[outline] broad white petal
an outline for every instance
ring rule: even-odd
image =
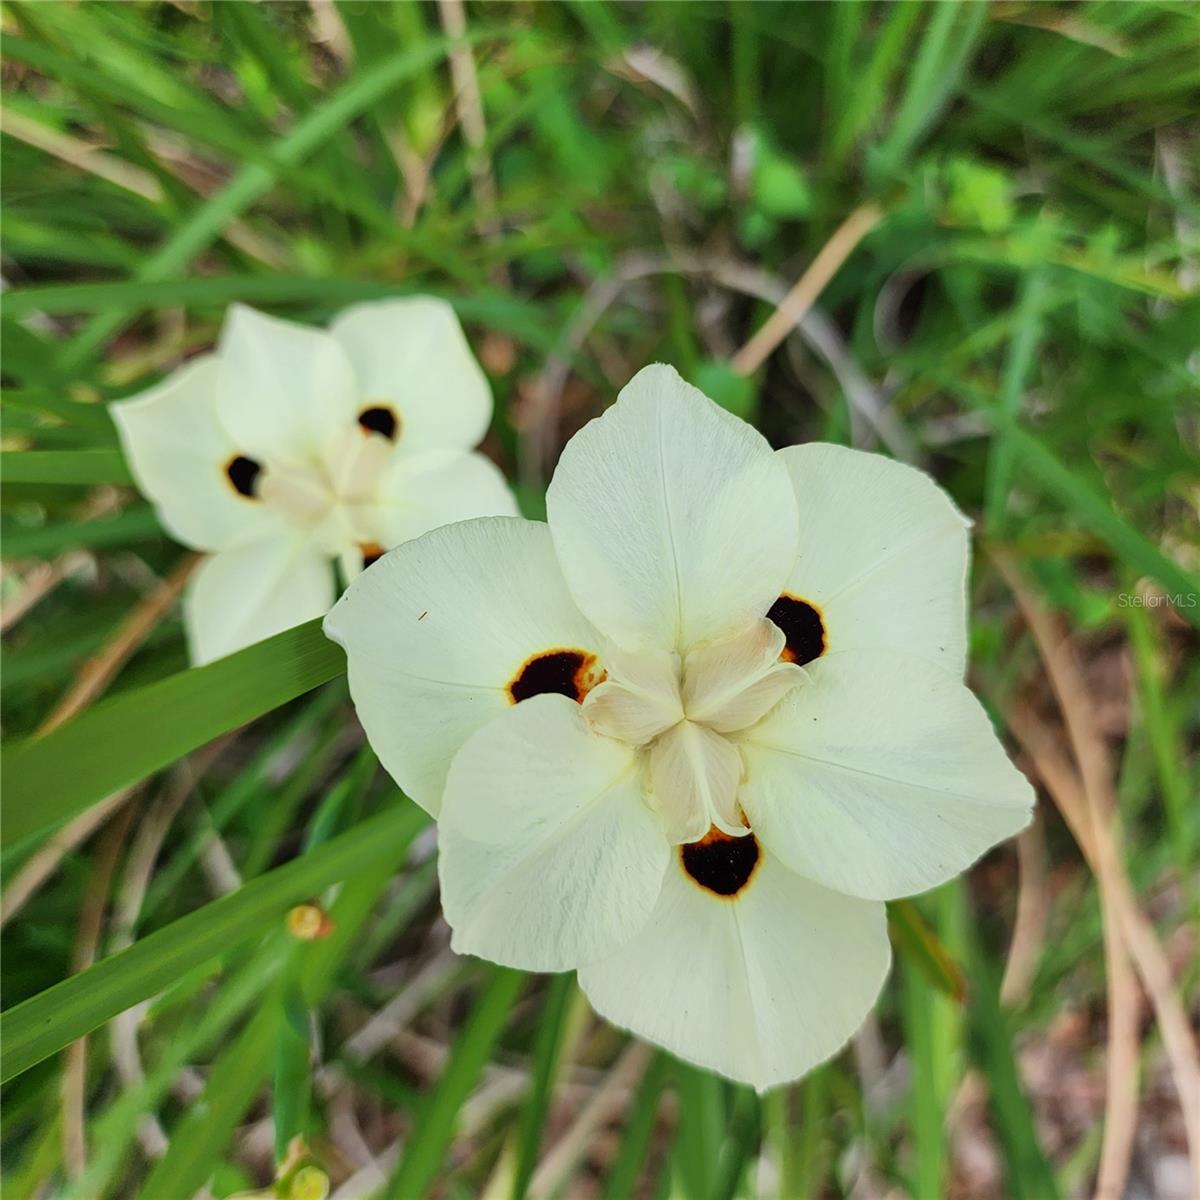
[[[419,536],[438,526],[479,516],[519,516],[515,501],[501,471],[482,454],[456,451],[433,451],[413,456],[395,453],[381,479],[372,517],[378,543],[390,547]]]
[[[393,550],[360,575],[326,618],[325,633],[346,648],[350,689],[361,722],[377,755],[402,789],[436,816],[450,760],[472,732],[514,703],[507,688],[531,656],[557,649],[597,654],[602,639],[574,606],[560,573],[545,524],[495,516],[444,526]]]
[[[419,296],[359,304],[342,312],[331,325],[331,333],[344,347],[354,367],[360,391],[367,405],[382,403],[393,408],[399,418],[396,446],[405,454],[443,448],[465,450],[477,445],[487,430],[492,415],[492,398],[488,380],[475,360],[452,307],[443,300]]]
[[[328,332],[269,316],[241,304],[231,308],[220,338],[217,404],[221,420],[240,450],[254,459],[316,464],[326,446],[353,425],[361,405],[354,373],[342,347]]]
[[[738,812],[736,798],[743,767],[737,748],[727,740],[703,726],[683,721],[656,739],[650,748],[650,767],[654,803],[664,823],[668,839],[673,843],[693,841],[703,837],[714,824],[727,834],[743,833],[746,827]]]
[[[332,562],[304,538],[293,533],[221,551],[204,561],[190,580],[184,595],[184,619],[193,665],[201,665],[326,613],[336,598]]]
[[[991,846],[1021,830],[1030,820],[1034,791],[1006,755],[980,703],[956,677],[915,656],[849,651],[825,656],[806,668],[812,682],[798,688],[740,741],[747,773],[739,796],[751,826],[764,844],[796,871],[835,889],[874,899],[889,899],[927,890],[963,871]]]
[[[828,444],[808,444],[778,451],[791,476],[800,512],[800,539],[796,565],[783,591],[814,603],[821,610],[829,650],[886,649],[919,655],[962,677],[966,660],[966,581],[969,561],[968,522],[941,488],[925,472],[882,456]]]
[[[622,390],[615,405],[576,434],[563,451],[547,495],[549,520],[561,566],[577,603],[599,629],[623,646],[650,645],[684,652],[700,641],[722,636],[763,615],[780,592],[795,561],[797,518],[795,500],[782,463],[755,429],[714,404],[666,365],[647,366]]]
[[[698,886],[675,862],[668,871],[658,905],[637,937],[607,958],[580,968],[577,979],[596,1011],[614,1023],[660,1045],[681,1058],[762,1090],[796,1079],[838,1051],[860,1025],[878,996],[890,962],[884,905],[831,892],[788,871],[778,860],[765,852],[747,887],[733,899],[719,896]]]
[[[740,730],[756,722],[803,677],[798,667],[778,662],[785,643],[784,633],[767,618],[759,618],[734,636],[703,645],[687,654],[683,670],[683,701],[690,719],[703,722],[718,732]]]
[[[191,360],[153,388],[108,407],[118,430],[125,458],[141,492],[151,500],[163,525],[177,540],[194,548],[211,551],[261,538],[280,524],[257,497],[240,495],[226,470],[240,452],[218,419],[216,404],[218,365],[215,356],[207,355]]]
[[[454,932],[452,948],[525,970],[564,971],[608,953],[634,935],[654,909],[670,855],[668,844],[645,800],[636,753],[615,741],[590,732],[576,704],[561,695],[540,695],[516,706],[475,732],[453,759],[439,820],[439,868],[444,913]]]

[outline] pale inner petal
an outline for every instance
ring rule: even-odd
[[[689,842],[703,837],[713,825],[732,836],[748,831],[738,809],[736,796],[742,773],[742,761],[737,748],[725,738],[694,722],[682,721],[655,740],[650,751],[651,780],[659,812],[664,821],[668,838],[673,842]]]
[[[617,648],[610,643],[602,655],[606,680],[591,690],[583,702],[583,714],[592,731],[644,751],[651,785],[651,801],[671,843],[697,842],[714,828],[735,838],[749,831],[738,797],[744,768],[740,750],[729,735],[740,735],[760,722],[805,675],[800,667],[781,661],[787,638],[772,621],[759,617],[732,636],[695,645],[684,656],[662,650]]]
[[[622,741],[635,747],[644,745],[682,720],[684,715],[680,694],[677,656],[663,652],[627,653],[611,646],[605,658],[609,679],[591,691],[584,702],[584,715],[596,732]]]
[[[755,723],[793,686],[802,678],[801,674],[779,660],[785,645],[785,636],[773,622],[762,617],[732,637],[700,646],[687,653],[683,668],[683,703],[689,719],[701,722],[720,732],[731,732]]]
[[[726,701],[708,716],[706,723],[710,729],[722,734],[739,732],[755,725],[773,709],[778,702],[806,677],[803,668],[791,663],[780,663],[773,667],[764,675],[735,696]]]
[[[394,451],[388,438],[354,424],[325,445],[315,460],[268,462],[259,494],[264,505],[298,528],[307,531],[322,550],[331,555],[343,555],[359,547],[380,541],[373,517],[374,503],[380,480]]]

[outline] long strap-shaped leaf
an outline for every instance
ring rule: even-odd
[[[266,148],[258,161],[247,161],[225,187],[206,200],[138,270],[138,279],[151,282],[175,274],[216,239],[229,222],[247,209],[276,183],[282,169],[297,166],[331,137],[393,89],[440,58],[455,41],[475,42],[499,34],[502,30],[476,30],[458,39],[431,39],[386,55],[382,60],[366,68],[298,120],[288,133]],[[77,371],[96,347],[122,326],[124,314],[108,311],[91,320],[62,352],[62,370]]]
[[[329,680],[344,670],[344,653],[324,637],[316,619],[204,667],[188,670],[101,704],[48,735],[18,744],[3,755],[0,846],[7,847],[55,826],[108,795],[137,782],[225,732],[232,730]]]
[[[100,483],[131,483],[130,472],[120,451],[113,449],[83,449],[79,450],[29,450],[0,452],[0,477],[7,483],[35,483],[85,485]]]
[[[3,1046],[0,1082],[12,1078],[137,1003],[152,996],[190,970],[269,928],[294,904],[390,855],[398,859],[427,818],[419,808],[407,803],[379,814],[300,858],[245,884],[236,891],[146,936],[124,950],[22,1002],[0,1016],[0,1042]]]

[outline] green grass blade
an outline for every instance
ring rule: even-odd
[[[1015,1060],[1009,1022],[999,1003],[999,980],[979,939],[979,932],[968,919],[971,998],[968,1008],[968,1042],[970,1054],[987,1083],[990,1107],[995,1127],[1004,1151],[1003,1158],[1008,1183],[1006,1194],[1028,1200],[1058,1200],[1060,1192],[1038,1137],[1030,1103],[1023,1089]]]
[[[98,449],[94,450],[33,450],[0,452],[0,482],[78,485],[102,483],[127,484],[133,481],[122,454],[116,450]]]
[[[710,1193],[711,1200],[732,1200],[743,1192],[742,1187],[747,1170],[754,1157],[761,1138],[761,1108],[758,1096],[748,1087],[738,1087],[734,1098],[728,1132],[721,1152],[718,1171]]]
[[[999,401],[1002,411],[1015,421],[1019,417],[1023,392],[1039,339],[1044,287],[1042,274],[1033,270],[1023,279],[1017,311],[1017,322],[1004,366]],[[1002,432],[992,444],[986,476],[985,507],[985,528],[994,537],[1000,533],[1011,481],[1014,453],[1010,440]]]
[[[360,928],[377,903],[416,833],[425,823],[425,814],[414,805],[405,805],[406,822],[403,835],[389,842],[387,857],[365,860],[347,881],[330,910],[333,932],[326,940],[298,945],[284,975],[239,1039],[225,1049],[209,1075],[202,1103],[194,1105],[173,1132],[170,1148],[154,1168],[140,1193],[141,1200],[175,1200],[180,1196],[191,1196],[202,1187],[236,1127],[270,1073],[278,1031],[285,1020],[284,1003],[289,990],[296,989],[300,1003],[311,1008],[319,1004],[333,987],[341,964],[353,947]]]
[[[961,1004],[966,992],[966,982],[963,970],[935,932],[930,926],[912,900],[890,901],[887,906],[889,936],[900,957],[917,968],[934,988]]]
[[[928,23],[915,56],[905,92],[889,135],[877,152],[885,173],[891,174],[902,168],[911,152],[943,110],[959,86],[963,70],[987,22],[986,4],[945,2],[941,4],[925,6]]]
[[[230,221],[241,214],[274,185],[281,170],[299,163],[361,113],[368,110],[392,89],[444,55],[450,39],[439,38],[400,52],[362,71],[322,104],[301,119],[290,132],[268,149],[260,161],[246,163],[226,187],[202,204],[143,265],[138,277],[143,280],[160,280],[181,270],[194,256],[212,244]],[[77,369],[103,341],[122,326],[122,313],[106,313],[94,319],[65,349],[60,367],[67,372]],[[480,30],[467,40],[476,41],[488,35]]]
[[[618,1152],[604,1187],[603,1200],[624,1200],[636,1194],[636,1183],[655,1130],[662,1091],[671,1067],[671,1059],[660,1051],[652,1058],[640,1083],[623,1131]],[[669,1144],[663,1147],[664,1151],[670,1149]]]
[[[513,1200],[522,1200],[538,1159],[546,1116],[548,1111],[572,998],[576,993],[575,979],[572,973],[551,976],[539,1021],[533,1056],[533,1068],[529,1091],[524,1102],[518,1136],[518,1147],[512,1192]]]
[[[1200,581],[1163,552],[1117,513],[1107,497],[1097,492],[1068,466],[1035,434],[1022,427],[994,401],[993,397],[961,380],[951,380],[935,373],[940,383],[968,399],[993,427],[1010,441],[1016,460],[1033,474],[1041,485],[1073,512],[1082,524],[1103,541],[1125,565],[1138,574],[1152,577],[1171,595],[1180,597],[1175,610],[1185,619],[1200,629],[1200,604],[1187,598],[1200,596]]]
[[[673,1075],[680,1108],[676,1145],[674,1149],[673,1164],[683,1194],[689,1200],[708,1200],[709,1192],[717,1173],[726,1120],[722,1081],[710,1072],[680,1061],[675,1061]]]
[[[79,547],[97,548],[164,537],[162,529],[153,510],[147,506],[134,506],[112,517],[57,523],[29,528],[6,527],[3,538],[3,555],[8,560],[37,557],[49,557],[68,549]]]
[[[136,1003],[158,993],[193,968],[220,955],[281,920],[287,908],[383,859],[395,861],[428,818],[416,806],[405,803],[375,816],[306,855],[243,885],[240,889],[146,936],[131,946],[10,1009],[0,1017],[0,1032],[4,1049],[0,1081],[12,1078]]]
[[[459,1033],[452,1052],[435,1089],[410,1136],[403,1155],[385,1190],[386,1200],[417,1200],[430,1192],[452,1138],[460,1109],[488,1060],[524,982],[524,974],[505,968],[492,968],[488,980],[472,1007],[471,1017]]]
[[[0,845],[7,847],[61,823],[98,800],[140,780],[227,731],[234,729],[329,680],[344,670],[343,652],[323,636],[319,620],[313,620],[209,665],[183,672],[102,704],[44,737],[30,739],[8,750],[3,759],[4,792],[0,805],[3,821]]]

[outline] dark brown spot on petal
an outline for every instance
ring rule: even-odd
[[[700,841],[679,846],[681,864],[685,872],[700,887],[718,896],[732,898],[741,893],[751,881],[760,861],[760,850],[755,836],[751,833],[738,837],[731,837],[713,825]]]
[[[563,695],[580,703],[590,690],[604,678],[604,672],[599,669],[595,655],[579,649],[553,649],[538,653],[526,660],[508,685],[508,691],[513,704],[537,695],[552,693]]]
[[[248,498],[256,498],[257,482],[262,470],[261,465],[256,461],[240,454],[230,459],[225,468],[225,473],[233,488],[242,496]]]
[[[786,643],[781,656],[784,660],[801,665],[812,661],[821,656],[827,647],[826,636],[823,619],[819,609],[808,601],[785,593],[778,598],[768,611],[767,616],[785,635]]]
[[[367,408],[360,412],[357,419],[360,426],[366,431],[380,434],[388,440],[395,441],[399,431],[399,417],[391,407],[382,405],[375,405]]]
[[[362,557],[364,570],[370,566],[386,553],[386,548],[376,543],[363,543],[358,547]]]

